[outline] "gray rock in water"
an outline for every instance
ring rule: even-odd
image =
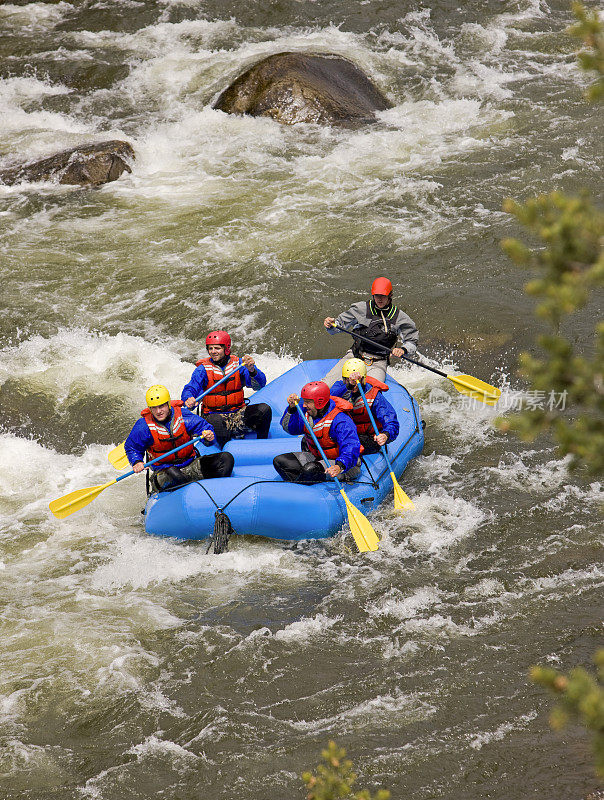
[[[125,171],[131,173],[130,163],[134,161],[135,155],[132,146],[127,142],[119,140],[111,140],[91,145],[86,145],[60,152],[42,160],[22,164],[0,171],[0,183],[11,185],[23,182],[48,181],[58,178],[58,183],[83,186],[96,186],[116,180]]]
[[[228,113],[267,116],[286,124],[313,123],[350,127],[376,121],[375,112],[391,108],[392,104],[355,64],[339,56],[328,54],[293,53],[275,54],[264,59],[245,71],[222,93],[214,104],[214,108]]]

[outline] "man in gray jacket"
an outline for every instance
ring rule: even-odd
[[[366,363],[368,376],[384,382],[389,361],[388,353],[382,348],[389,348],[393,356],[400,357],[406,354],[412,355],[416,352],[419,333],[412,319],[392,303],[392,284],[389,279],[381,277],[374,280],[371,288],[372,300],[357,302],[336,318],[328,317],[324,320],[324,326],[330,334],[338,333],[334,325],[353,331],[375,342],[376,348],[366,342],[355,339],[347,352],[325,377],[324,381],[331,387],[335,381],[340,379],[343,363],[353,357],[361,358]],[[400,338],[400,347],[395,345]]]

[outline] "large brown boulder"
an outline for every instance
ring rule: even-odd
[[[4,170],[0,170],[0,183],[11,185],[23,182],[48,181],[58,179],[58,183],[83,186],[97,186],[117,179],[125,171],[129,173],[132,171],[130,165],[135,157],[134,150],[128,142],[116,139],[91,145],[86,145],[60,152],[42,160],[20,164]]]
[[[365,123],[376,122],[375,112],[391,108],[392,104],[355,64],[337,55],[288,52],[269,56],[248,69],[221,93],[213,107],[228,113],[267,116],[286,124],[315,123],[350,127]]]

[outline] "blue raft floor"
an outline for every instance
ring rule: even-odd
[[[273,468],[272,460],[278,454],[300,450],[300,438],[287,435],[279,424],[289,393],[299,393],[302,386],[309,381],[322,379],[335,364],[337,359],[304,361],[269,383],[251,397],[250,404],[266,402],[274,412],[268,440],[257,440],[253,434],[228,442],[224,449],[232,453],[236,462],[230,478],[202,480],[169,491],[150,495],[145,508],[145,530],[151,534],[191,540],[208,538],[213,533],[215,512],[220,508],[228,515],[235,533],[292,541],[331,537],[348,521],[345,503],[333,481],[307,486],[283,482]],[[421,453],[424,439],[419,407],[408,391],[391,377],[387,376],[388,392],[386,396],[396,410],[400,425],[399,437],[388,444],[388,453],[398,480],[412,459]],[[380,453],[364,457],[358,481],[343,484],[350,501],[365,513],[379,506],[392,490],[392,480],[384,457]],[[203,455],[218,450],[199,444],[198,448]]]

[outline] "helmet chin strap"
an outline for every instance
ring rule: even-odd
[[[327,412],[327,410],[329,406],[329,401],[320,409],[316,409],[318,415],[314,418],[316,419],[321,419]]]
[[[382,314],[386,313],[391,309],[392,305],[392,295],[390,295],[387,304],[382,308],[378,307],[377,303],[376,303],[374,298],[372,297],[373,312]]]

